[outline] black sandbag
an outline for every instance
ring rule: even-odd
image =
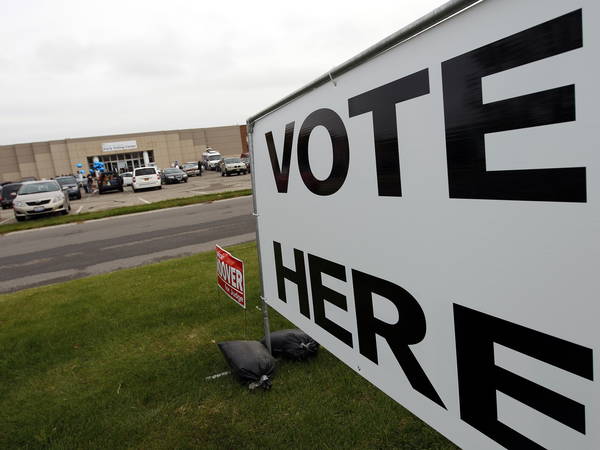
[[[276,331],[271,333],[271,349],[274,357],[281,357],[296,360],[303,360],[316,354],[320,345],[308,335],[299,329],[288,329]],[[262,343],[266,345],[264,337]]]
[[[270,389],[275,370],[275,361],[263,344],[257,341],[226,341],[217,344],[219,347],[232,371],[233,375],[239,379],[242,383],[249,385],[250,389],[261,387],[264,389]]]

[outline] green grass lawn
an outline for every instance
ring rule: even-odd
[[[280,362],[271,391],[250,391],[228,376],[208,381],[204,377],[229,370],[214,342],[244,338],[244,311],[216,288],[214,252],[0,296],[0,448],[145,448],[370,448],[443,449],[456,447],[322,349],[315,359],[306,363]],[[247,313],[247,339],[262,338],[262,313],[257,310],[259,291],[255,244],[250,242],[230,249],[245,262],[249,303]],[[290,327],[286,320],[271,309],[272,330]]]
[[[0,225],[0,234],[16,231],[50,226],[69,223],[86,221],[147,211],[208,202],[236,197],[252,195],[252,189],[239,190],[216,193],[199,195],[188,197],[171,199],[159,201],[147,204],[119,207],[106,210],[83,213],[78,215],[71,214],[64,216],[51,216],[32,219],[22,222]]]

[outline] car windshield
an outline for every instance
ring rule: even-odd
[[[58,177],[54,179],[62,186],[69,184],[77,184],[75,177],[71,176],[68,176],[64,177]]]
[[[228,158],[223,161],[227,164],[236,163],[240,163],[241,161],[241,159],[239,158]]]
[[[221,159],[220,155],[211,155],[207,158],[212,161],[215,160],[219,160]]]
[[[167,174],[172,173],[180,173],[181,171],[179,169],[175,168],[165,168],[163,172]]]
[[[152,175],[156,174],[156,170],[153,168],[140,168],[142,169],[137,169],[135,172],[136,176],[145,175]]]
[[[25,195],[32,194],[49,192],[60,191],[60,187],[58,183],[54,181],[46,181],[48,182],[31,183],[23,184],[19,190],[17,195]]]
[[[183,167],[184,168],[193,168],[197,167],[197,164],[189,163],[188,164],[184,164]]]
[[[132,177],[132,173],[127,172],[129,173],[124,173],[123,172],[122,177]]]

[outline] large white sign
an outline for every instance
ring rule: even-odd
[[[600,106],[600,2],[593,0],[487,0],[311,91],[256,121],[251,135],[264,291],[268,304],[304,330],[353,369],[459,445],[471,449],[496,448],[600,449],[600,391],[598,378],[600,342]]]
[[[133,150],[138,148],[136,140],[129,141],[125,141],[108,143],[102,143],[102,151],[105,152],[118,151]]]

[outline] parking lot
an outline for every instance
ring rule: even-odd
[[[226,177],[222,177],[219,172],[205,171],[201,177],[190,177],[186,183],[163,185],[161,190],[149,190],[134,192],[130,186],[126,187],[123,193],[116,191],[99,195],[96,189],[89,195],[81,188],[82,200],[71,200],[71,214],[79,214],[91,211],[99,211],[118,207],[157,202],[163,200],[193,196],[211,193],[251,188],[251,174]],[[0,210],[0,224],[16,222],[12,209]]]

